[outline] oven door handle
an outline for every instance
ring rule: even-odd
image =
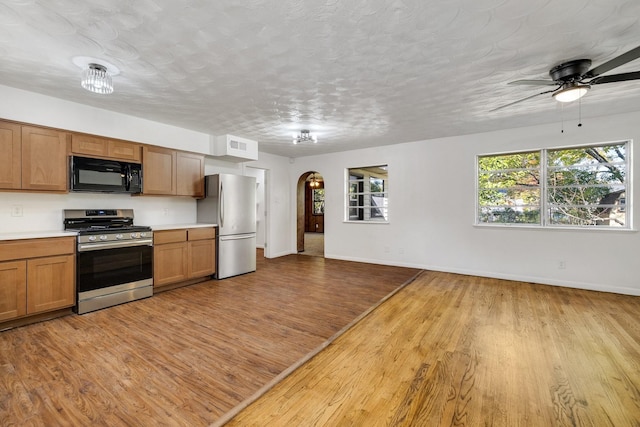
[[[153,246],[153,239],[142,239],[140,240],[131,240],[114,242],[96,243],[78,244],[78,252],[83,252],[99,250],[107,249],[128,247],[143,246]]]

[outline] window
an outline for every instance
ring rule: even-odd
[[[388,178],[387,165],[353,168],[347,169],[347,182],[346,221],[353,221],[384,222],[388,221]]]
[[[580,147],[573,147],[483,156],[478,157],[478,195],[477,224],[504,224],[575,227],[607,227],[630,228],[628,208],[628,180],[630,141]]]
[[[313,215],[324,215],[325,198],[325,194],[324,189],[313,189],[312,191],[313,207],[312,212],[313,210]]]

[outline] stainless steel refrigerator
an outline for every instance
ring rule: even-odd
[[[202,223],[218,223],[218,240],[216,278],[221,279],[257,270],[256,269],[256,178],[230,174],[217,174],[205,176],[205,198],[197,201],[197,222]]]

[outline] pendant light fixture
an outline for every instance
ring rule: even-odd
[[[311,180],[309,184],[310,187],[312,188],[316,188],[320,186],[320,184],[317,180],[315,176],[315,174],[314,172],[311,176]]]

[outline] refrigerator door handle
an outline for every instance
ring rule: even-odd
[[[221,241],[236,240],[248,239],[255,238],[257,234],[253,233],[248,233],[250,234],[243,234],[233,235],[221,236],[219,237]]]
[[[224,204],[224,191],[223,184],[224,183],[220,182],[220,222],[221,222],[220,226],[224,228],[224,211],[225,213]]]

